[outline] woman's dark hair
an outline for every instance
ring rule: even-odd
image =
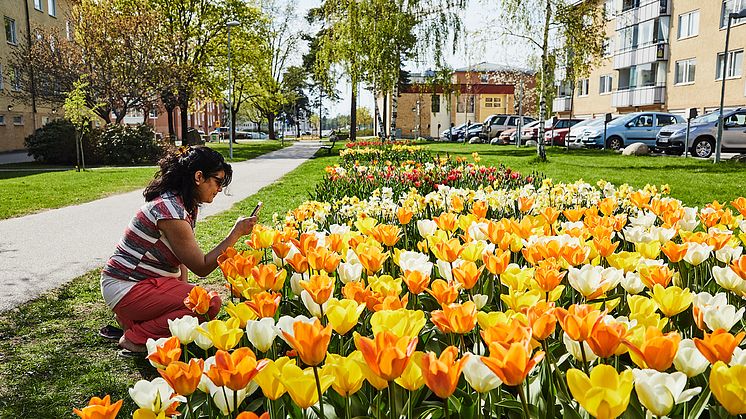
[[[196,195],[196,185],[194,181],[194,175],[197,171],[201,171],[206,179],[221,171],[224,171],[224,180],[221,186],[225,187],[229,185],[232,179],[232,169],[230,164],[226,163],[222,155],[209,147],[200,146],[182,147],[168,154],[159,161],[160,170],[156,174],[154,179],[145,189],[143,195],[148,202],[169,191],[181,197],[188,212],[194,216],[199,205]]]

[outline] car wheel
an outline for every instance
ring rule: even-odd
[[[712,154],[714,147],[713,142],[708,139],[696,139],[692,146],[691,152],[693,156],[701,158],[709,158]]]
[[[607,148],[615,150],[617,150],[623,147],[624,146],[624,142],[623,141],[620,137],[615,136],[610,138],[607,141]]]

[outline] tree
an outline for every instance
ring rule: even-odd
[[[76,131],[76,171],[85,170],[85,158],[82,140],[86,130],[90,125],[91,119],[96,117],[95,109],[98,105],[94,105],[93,109],[88,106],[88,99],[89,95],[86,91],[89,85],[84,75],[81,79],[73,83],[73,89],[69,91],[63,105],[66,117],[70,120],[75,127]]]
[[[310,105],[310,100],[306,93],[309,86],[306,73],[303,67],[297,66],[290,66],[285,72],[283,76],[283,88],[288,100],[282,110],[288,122],[296,128],[296,137],[300,136],[300,121],[307,119],[312,112]]]
[[[310,75],[310,81],[308,87],[311,98],[311,105],[314,109],[318,109],[318,116],[320,122],[323,110],[323,98],[325,94],[329,100],[336,102],[339,98],[339,93],[336,89],[336,77],[332,67],[320,65],[321,63],[319,56],[321,39],[327,30],[323,28],[313,36],[306,34],[302,35],[302,39],[308,43],[309,51],[303,57],[303,67],[306,73]],[[306,18],[308,22],[312,24],[320,20],[323,17],[322,8],[310,9]],[[320,123],[316,125],[318,132],[319,138],[321,138],[322,124]]]
[[[373,122],[373,119],[370,113],[370,110],[366,107],[358,107],[356,111],[356,122],[358,127],[362,126],[366,128],[370,126]]]

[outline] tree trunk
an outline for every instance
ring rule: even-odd
[[[233,143],[237,145],[236,128],[236,122],[237,118],[238,108],[232,108],[230,109],[231,129],[231,133],[229,133],[229,140],[233,138]],[[232,133],[232,137],[230,137],[230,136]]]
[[[387,97],[388,93],[387,92],[383,92],[382,97],[383,97],[382,114],[382,131],[379,135],[384,139],[388,137],[387,132],[387,107],[388,101]]]
[[[322,99],[323,97],[321,89],[319,91],[319,125],[318,129],[319,135],[319,140],[321,140],[322,136],[322,114],[323,104]]]
[[[176,138],[175,131],[174,117],[173,112],[175,108],[175,106],[169,107],[167,105],[166,110],[168,127],[169,139],[167,140],[173,144]]]
[[[398,77],[397,80],[394,84],[391,95],[391,114],[390,137],[392,140],[396,139],[396,123],[398,108],[398,97],[399,93],[398,84]]]
[[[375,90],[373,91],[374,97],[374,111],[375,117],[376,135],[380,138],[385,138],[385,127],[383,119],[378,106],[377,97],[377,91]],[[382,96],[385,98],[385,95]]]
[[[350,117],[350,126],[349,141],[354,142],[356,141],[357,121],[356,111],[357,107],[357,83],[353,83],[352,86]]]
[[[275,133],[274,124],[276,116],[274,113],[267,113],[269,139],[271,140],[275,140]]]
[[[550,0],[547,0],[544,27],[541,64],[541,79],[540,100],[539,123],[538,131],[539,137],[537,140],[537,155],[541,161],[546,161],[546,154],[544,140],[544,121],[546,117],[546,87],[545,85],[547,77],[548,45],[549,27],[551,15],[551,4]]]
[[[186,135],[188,127],[188,113],[189,97],[189,93],[182,89],[178,92],[178,104],[180,111],[181,135],[182,143]]]

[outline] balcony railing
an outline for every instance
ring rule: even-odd
[[[614,69],[617,70],[624,68],[630,67],[634,65],[638,65],[660,61],[668,61],[670,52],[668,44],[663,42],[661,43],[655,43],[624,50],[615,54],[614,59]]]
[[[619,108],[641,106],[660,104],[665,103],[665,84],[658,85],[620,89],[612,93],[612,106]]]
[[[552,104],[552,108],[553,112],[565,112],[570,111],[572,103],[572,97],[569,96],[565,97],[559,97],[554,99]]]
[[[619,12],[616,17],[616,30],[617,30],[656,18],[660,16],[667,16],[671,14],[671,4],[672,0],[641,0],[641,5]]]

